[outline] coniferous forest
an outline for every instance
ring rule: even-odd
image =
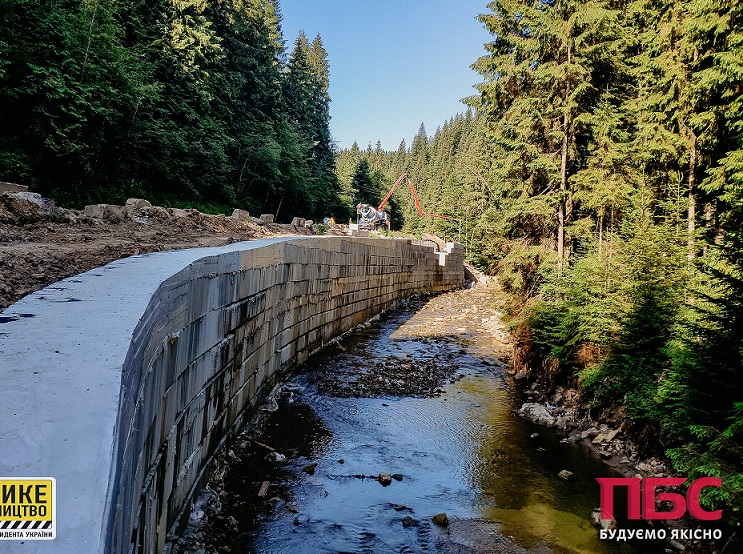
[[[0,168],[2,179],[25,184],[70,206],[98,202],[121,202],[130,196],[143,197],[169,205],[199,206],[209,211],[237,207],[259,212],[277,213],[285,220],[293,214],[310,215],[324,213],[338,195],[329,127],[329,62],[320,35],[311,42],[301,33],[288,56],[284,48],[278,4],[269,0],[227,0],[83,1],[5,0],[0,1]]]
[[[462,242],[472,263],[496,275],[509,297],[508,315],[516,348],[516,362],[552,386],[579,386],[583,407],[594,417],[628,421],[630,435],[648,453],[665,454],[681,476],[722,476],[724,488],[707,490],[706,505],[725,509],[726,518],[737,521],[743,504],[743,90],[743,5],[735,1],[677,0],[496,0],[480,18],[492,36],[484,55],[472,65],[482,78],[466,112],[447,120],[430,137],[423,124],[409,148],[403,141],[397,151],[384,152],[380,144],[340,151],[336,168],[344,195],[357,201],[379,201],[400,172],[409,171],[426,211],[457,218],[460,222],[418,217],[407,191],[394,194],[393,223],[413,232],[429,231]]]
[[[394,227],[412,233],[432,232],[464,244],[471,263],[497,276],[509,299],[507,308],[518,363],[553,386],[578,386],[583,406],[594,418],[611,417],[628,421],[630,436],[647,451],[667,455],[681,476],[722,476],[723,489],[706,488],[705,506],[725,509],[726,519],[739,519],[743,502],[743,4],[733,0],[496,0],[478,17],[493,37],[473,67],[481,78],[465,112],[441,123],[431,136],[423,124],[411,144],[387,151],[380,144],[335,151],[329,128],[329,60],[321,39],[301,36],[286,50],[276,0],[59,0],[0,0],[0,180],[19,182],[70,206],[143,197],[169,205],[226,208],[311,217],[333,214],[340,222],[353,215],[357,202],[377,204],[402,171],[410,174],[426,211],[458,219],[454,221],[418,217],[405,187],[394,195],[390,205]]]

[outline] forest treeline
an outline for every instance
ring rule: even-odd
[[[290,53],[285,52],[277,0],[61,0],[0,0],[0,179],[25,184],[68,205],[122,201],[133,195],[169,205],[199,206],[208,209],[242,208],[257,212],[279,213],[280,218],[325,213],[338,196],[329,123],[329,61],[319,34],[311,43],[303,33],[297,38]]]
[[[723,489],[705,488],[705,505],[723,508],[727,519],[740,519],[743,492],[743,4],[729,0],[497,0],[479,17],[493,37],[473,66],[482,78],[466,112],[443,122],[430,137],[423,124],[411,144],[387,152],[380,144],[334,152],[329,126],[329,60],[320,37],[298,36],[290,52],[285,49],[278,0],[0,0],[0,180],[18,182],[68,205],[119,201],[135,195],[164,204],[275,213],[285,220],[292,216],[352,218],[357,202],[377,204],[401,172],[410,173],[425,211],[457,219],[419,218],[404,184],[389,203],[394,225],[415,233],[427,231],[464,243],[470,261],[497,274],[510,299],[508,310],[519,362],[553,385],[578,385],[584,406],[592,415],[627,419],[631,436],[648,451],[664,451],[682,476],[722,476]]]
[[[401,171],[410,172],[426,211],[458,218],[462,224],[416,216],[407,190],[395,194],[397,223],[414,232],[431,231],[452,238],[461,237],[471,262],[497,273],[510,298],[509,314],[519,362],[553,386],[568,384],[580,387],[583,406],[594,416],[628,420],[630,436],[649,453],[664,451],[681,476],[722,476],[723,489],[705,489],[707,507],[723,508],[726,519],[739,522],[743,501],[743,79],[743,4],[730,0],[498,0],[479,18],[493,36],[483,56],[472,65],[482,77],[477,94],[466,100],[472,109],[445,122],[430,138],[422,125],[412,144],[386,153],[379,144],[361,150],[356,146],[339,154],[336,168],[344,196],[356,200],[377,203]]]

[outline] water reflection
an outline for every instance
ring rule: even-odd
[[[220,551],[285,552],[416,552],[646,553],[659,552],[663,549],[647,543],[615,545],[600,541],[588,518],[598,502],[598,488],[593,478],[608,475],[608,469],[580,447],[563,445],[556,433],[533,425],[514,416],[514,396],[500,370],[488,363],[482,353],[488,351],[487,337],[476,337],[478,341],[442,341],[432,344],[399,336],[398,328],[412,316],[405,311],[383,319],[380,323],[342,341],[342,351],[330,351],[314,360],[292,380],[293,401],[271,416],[264,442],[289,456],[289,462],[271,474],[273,501],[258,510],[245,508],[255,504],[256,468],[248,465],[232,468],[227,486],[247,489],[247,493],[235,503],[243,512],[222,514],[240,519],[240,527],[252,529],[237,538],[224,533],[210,546]],[[324,375],[353,376],[354,367],[370,368],[369,360],[383,356],[410,358],[439,356],[452,361],[456,377],[445,384],[439,397],[415,398],[401,394],[378,397],[338,397],[318,392]],[[446,530],[431,523],[432,515],[446,511],[452,524]],[[400,475],[385,487],[373,478],[381,473]],[[569,483],[556,478],[562,468],[576,473],[576,480]],[[318,464],[312,474],[302,470],[310,463]]]

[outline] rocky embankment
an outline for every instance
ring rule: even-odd
[[[672,470],[670,462],[665,458],[643,455],[642,449],[628,436],[628,423],[621,413],[615,413],[611,421],[594,421],[589,411],[580,408],[580,392],[574,389],[559,387],[552,393],[537,380],[532,382],[525,371],[516,371],[512,368],[509,372],[526,399],[517,411],[518,415],[534,423],[562,431],[565,435],[561,442],[570,445],[581,445],[592,450],[611,468],[625,477],[641,478],[656,478],[679,477]],[[716,554],[724,551],[725,545],[719,545],[713,540],[689,540],[668,540],[666,553],[691,552],[702,554]],[[701,522],[691,519],[688,515],[678,520],[654,522],[668,528],[670,538],[672,529],[698,529]],[[613,530],[616,526],[615,520],[600,520],[598,503],[592,518],[595,526]],[[562,479],[570,480],[568,468]]]

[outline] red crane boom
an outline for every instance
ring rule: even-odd
[[[402,183],[403,180],[407,180],[417,211],[419,216],[434,217],[452,221],[459,221],[455,218],[441,215],[426,213],[423,210],[417,194],[412,181],[408,173],[402,173],[395,182],[383,200],[377,208],[377,212],[381,212],[398,186]]]

